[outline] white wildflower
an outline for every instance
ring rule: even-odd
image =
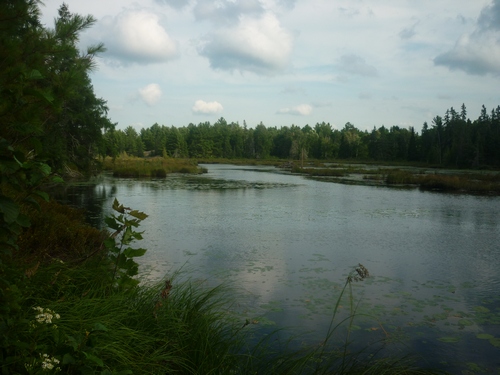
[[[42,361],[41,366],[43,370],[52,370],[55,368],[56,372],[60,370],[60,368],[56,366],[61,362],[56,358],[55,357],[51,357],[47,354],[39,354],[42,359]]]
[[[39,307],[34,307],[33,309],[39,313],[35,316],[36,321],[41,324],[45,323],[46,324],[52,324],[52,320],[55,319],[60,319],[60,315],[51,310],[47,308],[43,308],[38,306]]]

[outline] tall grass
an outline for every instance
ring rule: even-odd
[[[182,173],[197,174],[207,172],[202,168],[198,167],[197,162],[191,159],[184,159],[157,157],[147,158],[141,158],[128,156],[125,152],[115,159],[108,157],[105,158],[103,164],[104,169],[113,171],[113,175],[117,177],[166,177],[167,174],[174,173]]]
[[[421,173],[417,174],[406,171],[398,170],[391,170],[386,176],[386,182],[389,184],[411,184],[418,185],[421,189],[426,190],[457,191],[475,193],[491,193],[496,194],[500,193],[500,174],[488,174],[466,173],[457,174],[435,173]]]
[[[26,300],[26,321],[33,321],[32,307],[42,306],[58,313],[61,317],[57,322],[57,328],[36,338],[36,343],[29,337],[32,331],[26,330],[26,341],[31,341],[33,346],[61,360],[60,368],[63,373],[99,373],[105,370],[114,372],[127,370],[134,374],[163,374],[167,373],[198,374],[223,373],[225,368],[236,368],[241,344],[235,333],[234,325],[225,316],[227,297],[221,288],[206,289],[194,283],[174,283],[169,293],[165,293],[165,283],[139,287],[127,292],[109,290],[106,277],[100,278],[98,274],[104,274],[107,267],[90,262],[83,266],[75,267],[55,263],[34,274],[29,281],[30,294]],[[37,351],[24,353],[24,360],[37,357]],[[64,357],[72,359],[63,363]],[[59,339],[51,338],[56,333]]]

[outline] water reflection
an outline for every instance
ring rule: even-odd
[[[309,342],[319,342],[329,322],[333,308],[347,274],[353,265],[362,262],[373,276],[354,288],[360,311],[368,313],[372,318],[358,321],[359,330],[353,334],[363,338],[360,342],[377,341],[389,335],[404,337],[404,342],[428,358],[432,364],[457,372],[462,364],[454,365],[457,354],[465,362],[479,362],[487,370],[499,365],[491,354],[499,349],[487,340],[478,340],[475,335],[486,332],[500,339],[500,300],[498,293],[500,282],[500,198],[452,195],[374,187],[333,184],[275,172],[271,167],[236,167],[223,165],[207,166],[209,174],[195,177],[172,176],[165,179],[139,180],[105,178],[72,194],[74,204],[83,204],[93,218],[100,220],[107,214],[115,195],[123,204],[147,212],[149,217],[144,223],[145,239],[141,246],[150,249],[141,260],[143,268],[148,270],[150,278],[161,278],[167,273],[182,267],[188,269],[191,277],[207,279],[212,283],[229,282],[241,290],[240,316],[257,320],[263,328],[274,325],[293,327],[302,332],[310,331]],[[483,355],[471,352],[471,346],[478,348]]]

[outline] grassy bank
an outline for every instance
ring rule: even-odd
[[[136,228],[147,215],[115,204],[116,216],[105,221],[114,231],[114,239],[84,224],[81,212],[53,203],[42,203],[42,211],[28,211],[33,225],[19,238],[19,249],[8,265],[18,297],[0,329],[0,366],[2,374],[37,374],[48,373],[81,374],[382,374],[423,374],[431,372],[412,368],[405,360],[373,356],[370,352],[357,353],[350,351],[348,335],[344,345],[334,347],[329,341],[336,330],[349,331],[354,315],[338,322],[336,316],[340,303],[353,306],[351,283],[369,276],[361,265],[350,273],[332,314],[332,322],[321,345],[293,349],[285,343],[276,343],[272,335],[256,341],[256,326],[233,310],[234,294],[227,286],[209,287],[200,281],[179,281],[174,274],[156,284],[130,282],[136,264],[132,258],[143,253],[131,246],[132,240],[142,238]]]
[[[111,170],[114,176],[119,177],[165,177],[169,174],[173,173],[196,174],[207,172],[202,168],[198,167],[197,162],[192,159],[165,158],[161,157],[141,158],[129,156],[125,154],[125,153],[114,159],[110,157],[106,157],[103,162],[103,168],[106,170]]]
[[[424,190],[436,190],[456,192],[484,193],[487,194],[500,194],[500,173],[478,173],[474,172],[468,173],[455,173],[451,172],[433,173],[411,173],[406,171],[396,170],[388,172],[385,178],[388,184],[413,184],[417,185]]]
[[[292,173],[300,173],[315,178],[332,178],[332,181],[376,185],[401,186],[414,186],[424,190],[430,190],[478,194],[487,194],[496,195],[500,194],[500,172],[486,171],[436,170],[428,171],[422,168],[410,167],[368,166],[335,163],[327,166],[323,165],[317,166],[313,164],[303,168],[295,165],[290,169]]]

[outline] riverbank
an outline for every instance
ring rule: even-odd
[[[244,320],[232,310],[234,294],[227,286],[207,287],[203,281],[177,281],[175,274],[155,284],[138,284],[124,288],[114,282],[115,266],[110,260],[107,251],[109,247],[103,233],[84,224],[81,213],[53,202],[42,203],[42,210],[28,212],[33,225],[19,238],[19,249],[9,266],[10,274],[15,275],[17,304],[11,306],[7,326],[2,327],[2,373],[31,373],[51,372],[97,374],[153,374],[157,373],[202,374],[212,373],[225,374],[319,374],[335,372],[345,374],[369,373],[376,374],[422,374],[431,372],[413,368],[406,360],[390,358],[377,358],[376,353],[350,353],[347,347],[329,347],[328,338],[338,324],[333,320],[325,342],[319,346],[292,350],[287,344],[264,339],[252,346],[248,339],[256,334],[254,322]],[[363,278],[369,275],[361,268],[353,270],[343,289],[349,302],[350,285],[354,277]],[[134,217],[146,218],[140,212],[124,210],[120,215],[130,213]],[[130,235],[139,238],[132,229]],[[347,320],[347,328],[353,320]]]
[[[103,168],[113,172],[114,177],[164,177],[172,173],[197,174],[206,173],[206,169],[198,166],[202,164],[264,165],[275,166],[283,171],[307,176],[317,180],[348,184],[416,188],[424,190],[491,195],[500,195],[500,172],[492,170],[459,170],[439,168],[432,166],[423,166],[420,162],[413,165],[406,165],[342,162],[327,162],[316,160],[304,162],[273,159],[183,159],[159,157],[145,158],[132,157],[124,154],[114,159],[107,156],[103,161]]]
[[[494,171],[482,171],[439,169],[430,169],[421,167],[405,166],[398,167],[355,164],[330,163],[319,166],[312,165],[301,167],[294,164],[287,168],[292,173],[302,174],[318,180],[361,185],[403,187],[417,187],[423,190],[492,195],[500,195],[500,172]]]

